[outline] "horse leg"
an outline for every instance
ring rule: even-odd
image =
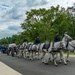
[[[58,53],[54,54],[54,62],[55,66],[57,66],[56,57],[57,59],[57,54]]]
[[[29,54],[28,54],[30,61],[31,59],[31,51],[29,49]]]
[[[18,48],[17,52],[17,56],[19,59],[19,54],[20,52]]]
[[[45,64],[48,65],[49,63],[50,55],[52,54],[48,53],[45,53],[44,59],[43,59]]]
[[[44,51],[43,54],[41,58],[42,59],[42,63],[44,63],[44,58],[46,53]]]
[[[23,54],[23,50],[21,48],[20,52],[20,56],[22,59]]]
[[[17,55],[18,59],[19,58],[19,54],[20,52],[18,48]]]
[[[45,52],[43,50],[43,54],[41,58],[42,59],[43,59],[45,55]]]
[[[32,52],[32,60],[36,58],[36,51],[34,49]]]
[[[11,49],[11,54],[13,58],[14,56],[14,49]]]
[[[25,49],[25,57],[27,57],[27,49]]]
[[[30,54],[30,55],[29,59],[32,60],[33,60],[33,51],[31,49]]]
[[[70,50],[68,50],[67,55],[66,61],[69,62],[69,58]]]
[[[30,50],[28,50],[27,53],[27,57],[30,58]]]
[[[9,55],[10,51],[9,53],[9,49],[7,49],[7,55]]]
[[[59,54],[60,58],[59,62],[61,63],[63,58],[62,57],[62,53],[61,50]]]
[[[22,55],[23,59],[25,56],[25,52],[23,48]]]
[[[74,53],[75,55],[75,51],[74,49]]]
[[[40,52],[39,54],[40,51],[38,49],[38,60],[39,58]]]
[[[15,52],[16,52],[16,56],[17,54],[17,48]]]
[[[23,56],[22,55],[22,50],[20,50],[19,53],[19,57]]]
[[[49,60],[51,63],[52,59],[52,54],[50,52],[50,56]]]
[[[26,53],[25,48],[23,52],[23,57],[26,58]]]
[[[57,66],[56,57],[57,59],[57,54],[52,54],[54,65]]]
[[[33,51],[34,55],[35,59],[37,54],[36,53],[38,52],[34,51],[34,53]]]
[[[20,59],[22,56],[22,49],[20,49],[19,54]]]
[[[22,50],[20,49],[18,54],[18,58],[22,57]]]
[[[18,49],[16,49],[16,56],[18,53]]]
[[[67,65],[67,63],[64,55],[64,51],[61,51],[62,56],[64,64]]]
[[[33,53],[34,55],[34,51],[32,51],[31,60],[33,60],[33,55],[34,57]]]
[[[17,56],[17,49],[14,50],[16,51],[14,51],[16,56]]]

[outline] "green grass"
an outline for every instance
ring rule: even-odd
[[[70,52],[70,55],[75,55],[73,52]],[[64,53],[67,54],[67,52]]]

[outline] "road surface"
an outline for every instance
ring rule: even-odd
[[[32,61],[28,59],[20,58],[16,57],[8,56],[5,54],[1,54],[0,52],[0,75],[75,75],[75,57],[70,57],[70,63],[69,61],[67,65],[62,64],[64,63],[60,64],[59,63],[58,61],[58,65],[56,68],[52,62],[50,63],[48,64],[50,65],[46,65],[41,62],[41,60],[37,60],[37,59]]]

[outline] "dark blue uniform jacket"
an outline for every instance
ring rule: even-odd
[[[60,38],[57,34],[54,39],[54,42],[59,42],[60,40]]]
[[[36,44],[36,45],[42,42],[37,38],[37,40],[36,38],[34,44]]]

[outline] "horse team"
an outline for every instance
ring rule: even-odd
[[[58,42],[55,42],[54,45],[54,50],[52,47],[53,42],[49,42],[41,43],[37,45],[36,45],[31,42],[27,42],[29,43],[25,42],[22,44],[17,46],[14,44],[9,44],[8,51],[7,49],[7,54],[10,55],[10,53],[13,57],[15,52],[16,52],[16,54],[20,59],[20,57],[24,57],[25,59],[28,58],[31,60],[32,60],[36,59],[34,58],[41,59],[43,63],[48,64],[49,64],[50,61],[55,63],[54,64],[56,67],[57,65],[57,57],[59,57],[61,58],[59,59],[61,63],[63,59],[63,61],[66,66],[67,62],[68,60],[69,62],[69,55],[70,51],[75,52],[75,40],[72,40],[72,39],[69,35],[65,34],[62,40]],[[65,57],[64,51],[67,51],[67,57]],[[65,46],[68,45],[67,47]],[[59,56],[58,55],[59,52]]]

